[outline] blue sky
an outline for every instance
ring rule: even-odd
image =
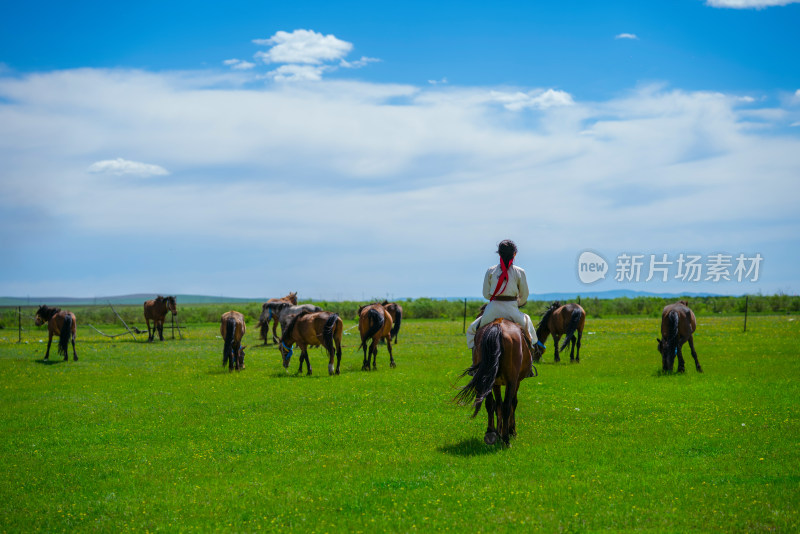
[[[302,298],[443,297],[478,296],[484,269],[495,261],[494,248],[503,237],[516,240],[533,292],[627,289],[662,292],[705,291],[728,294],[798,292],[800,169],[800,3],[777,0],[689,0],[664,2],[405,2],[390,6],[372,2],[146,2],[16,3],[4,6],[0,24],[0,245],[0,294],[12,296],[98,296],[139,292],[192,293],[263,298],[297,290]],[[578,256],[589,249],[608,261],[609,276],[587,286],[578,277]],[[698,281],[688,280],[677,271],[680,257],[698,256],[705,269]],[[747,262],[761,256],[758,273],[736,280],[738,256]],[[648,265],[667,254],[668,281],[648,277]],[[637,282],[623,267],[625,256],[642,256],[644,273]],[[728,281],[707,271],[719,254],[728,259]]]

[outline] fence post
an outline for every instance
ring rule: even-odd
[[[748,296],[746,296],[745,305],[744,327],[743,333],[744,332],[746,332],[747,323],[748,307]]]
[[[170,313],[171,317],[171,339],[175,340],[174,339],[174,314]]]
[[[462,333],[466,333],[466,326],[467,306],[467,300],[465,297],[464,302],[464,307],[463,324]]]
[[[21,343],[21,306],[18,306],[18,343]]]

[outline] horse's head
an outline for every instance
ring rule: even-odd
[[[37,311],[35,317],[35,326],[41,326],[49,319],[46,317],[47,313],[48,307],[42,304]]]
[[[297,292],[290,292],[288,296],[286,297],[292,304],[297,305],[298,300],[297,299]]]
[[[282,357],[284,368],[288,368],[291,358],[293,354],[293,350],[291,345],[287,345],[282,339],[279,345],[279,349]]]
[[[175,315],[177,314],[176,297],[174,296],[167,296],[165,298],[167,309]]]
[[[673,347],[665,340],[657,337],[658,351],[662,357],[662,371],[672,371],[674,365],[674,361],[677,354],[677,347]]]

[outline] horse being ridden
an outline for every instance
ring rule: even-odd
[[[484,440],[489,445],[496,443],[498,434],[507,445],[511,436],[516,436],[515,413],[519,383],[529,376],[535,376],[532,372],[532,357],[530,348],[519,325],[506,319],[497,319],[478,330],[473,351],[472,364],[461,376],[472,375],[469,383],[461,389],[454,399],[461,405],[471,402],[474,407],[473,418],[479,413],[481,405],[485,399],[488,422]],[[501,387],[505,385],[505,396],[502,395]],[[498,422],[495,428],[495,416]]]
[[[221,322],[220,333],[224,340],[223,353],[223,367],[227,363],[230,371],[236,370],[238,371],[245,368],[244,361],[245,354],[244,349],[247,347],[241,345],[242,339],[246,332],[246,327],[243,314],[236,311],[231,311],[224,313],[221,317]]]
[[[144,302],[144,315],[148,330],[148,342],[153,341],[157,329],[159,338],[163,342],[163,327],[165,318],[168,311],[175,315],[177,314],[176,300],[176,296],[170,296],[164,297],[159,295],[154,300],[148,300]],[[152,332],[150,328],[150,323],[151,319],[154,323]]]
[[[264,340],[264,345],[268,345],[269,325],[270,321],[273,321],[272,332],[273,343],[278,343],[276,329],[279,321],[275,316],[278,311],[286,307],[293,305],[297,305],[297,292],[290,292],[287,296],[280,298],[272,298],[262,304],[262,312],[258,324],[260,331],[260,338]]]
[[[67,362],[69,343],[71,339],[73,351],[73,360],[78,361],[75,347],[76,335],[76,317],[72,312],[42,305],[36,312],[35,321],[36,326],[41,326],[46,322],[48,325],[48,343],[44,360],[48,360],[53,336],[58,335],[59,339],[57,348],[59,355],[63,355],[63,360]]]
[[[675,355],[678,357],[678,373],[685,372],[685,363],[682,353],[682,345],[688,341],[692,356],[695,361],[697,371],[703,373],[693,342],[693,334],[696,329],[696,318],[686,301],[681,301],[663,307],[661,329],[662,339],[657,338],[659,351],[662,357],[662,371],[673,371]]]
[[[559,351],[563,351],[571,340],[570,362],[580,363],[580,352],[582,335],[584,328],[586,314],[583,308],[578,304],[570,303],[562,306],[558,301],[554,301],[545,312],[536,328],[537,336],[540,342],[545,343],[548,335],[552,335],[554,344],[554,362],[560,362]],[[565,338],[559,349],[559,341],[563,334]],[[538,356],[534,355],[535,361],[539,361]],[[577,344],[577,356],[574,352]],[[577,340],[575,335],[577,330]]]
[[[392,318],[393,322],[393,326],[390,332],[390,337],[394,338],[394,343],[397,344],[397,335],[398,335],[402,320],[403,310],[399,304],[385,300],[380,304],[384,306]]]
[[[391,332],[393,325],[392,317],[386,309],[379,303],[373,303],[359,308],[359,317],[358,326],[361,338],[361,344],[359,348],[363,348],[364,354],[364,358],[362,366],[362,370],[370,370],[370,356],[372,356],[372,370],[376,370],[377,345],[382,339],[386,341],[386,345],[390,356],[390,367],[395,369],[396,365],[392,355],[391,336]],[[371,340],[369,350],[367,350],[367,340]]]
[[[308,346],[314,347],[322,345],[325,349],[329,356],[329,375],[340,374],[341,348],[341,341],[343,333],[343,322],[338,314],[323,311],[311,312],[305,310],[294,316],[283,331],[279,347],[283,361],[283,365],[287,370],[293,352],[292,347],[295,343],[301,349],[300,362],[298,373],[302,372],[303,360],[307,364],[307,374],[311,376],[312,372],[307,350]],[[336,365],[334,369],[334,353],[336,357]]]

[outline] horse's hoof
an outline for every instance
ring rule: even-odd
[[[78,361],[78,357],[76,355],[73,360],[74,361]]]
[[[394,361],[393,360],[390,364],[391,369],[392,368],[396,368],[396,365]]]
[[[484,442],[488,445],[493,445],[496,443],[497,439],[497,434],[493,432],[487,432],[484,437]]]
[[[334,369],[333,365],[329,365],[328,369],[329,373],[329,375],[333,375],[334,373]]]

